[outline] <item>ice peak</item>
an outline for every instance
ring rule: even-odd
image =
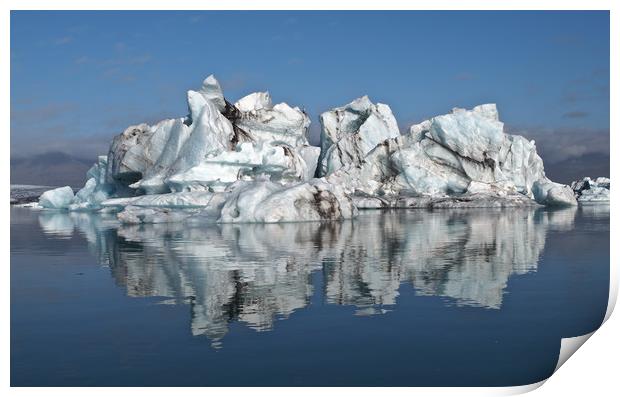
[[[209,85],[217,85],[219,88],[219,83],[218,81],[213,74],[211,74],[203,80],[203,87]]]
[[[354,100],[349,104],[345,105],[344,109],[349,110],[356,113],[363,113],[368,111],[373,105],[367,94],[363,96],[358,98]]]
[[[226,105],[222,89],[218,81],[212,73],[203,81],[202,86],[199,92],[206,99],[210,101],[221,111],[225,108]]]
[[[479,115],[490,120],[499,121],[499,116],[496,103],[486,103],[488,104],[483,104],[475,106],[472,110],[468,110],[464,108],[455,107],[451,110],[451,114],[456,114],[460,113],[471,112]]]
[[[473,108],[473,112],[477,113],[483,116],[492,120],[499,121],[499,116],[497,108],[497,105],[494,103],[486,103],[488,104],[483,104],[476,106]]]
[[[269,92],[255,92],[244,97],[240,99],[235,103],[235,107],[243,112],[247,112],[261,110],[263,109],[268,110],[273,108],[272,103],[271,97]]]

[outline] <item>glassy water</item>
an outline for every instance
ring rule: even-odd
[[[113,218],[83,213],[64,213],[11,208],[11,385],[203,385],[498,386],[528,384],[548,377],[556,365],[561,339],[594,331],[601,323],[607,306],[609,282],[609,206],[598,205],[558,210],[400,210],[392,212],[365,211],[356,220],[339,223],[298,223],[266,225],[119,225]]]

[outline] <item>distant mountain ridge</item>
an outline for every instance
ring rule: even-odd
[[[572,157],[561,161],[545,163],[545,173],[552,179],[562,183],[569,184],[573,181],[582,179],[587,176],[595,178],[598,177],[610,177],[610,155],[602,153],[589,153],[580,156]]]
[[[53,151],[26,157],[11,157],[10,162],[10,180],[11,184],[20,184],[54,186],[61,186],[68,185],[72,187],[82,187],[86,179],[86,173],[95,161],[93,158],[81,158],[63,152]]]
[[[83,186],[86,180],[86,173],[95,161],[95,158],[82,158],[58,151],[53,151],[27,157],[12,157],[10,162],[11,176],[11,184],[22,184],[52,186],[63,186],[68,185],[75,188],[79,188]],[[602,153],[591,153],[553,163],[545,162],[545,170],[547,175],[554,180],[568,184],[572,181],[580,179],[586,176],[594,177],[603,176],[608,177],[610,172],[610,156]]]

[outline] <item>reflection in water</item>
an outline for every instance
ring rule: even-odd
[[[547,230],[572,230],[577,207],[554,211],[524,209],[498,210],[468,210],[363,212],[358,219],[339,223],[300,223],[257,225],[205,225],[179,224],[121,225],[98,214],[42,212],[39,221],[44,232],[61,237],[71,235],[74,226],[87,238],[90,247],[101,263],[110,267],[114,279],[133,297],[157,296],[170,298],[164,303],[188,303],[192,308],[191,330],[194,335],[206,335],[217,348],[227,331],[229,323],[239,321],[258,331],[272,329],[275,318],[285,318],[295,311],[308,305],[313,294],[321,292],[328,303],[355,306],[357,315],[383,313],[395,304],[401,283],[412,284],[418,295],[445,297],[452,305],[501,308],[504,289],[510,276],[536,271],[538,259],[544,247]],[[322,284],[312,280],[313,273],[322,276]]]
[[[65,213],[53,211],[43,211],[39,216],[39,225],[46,234],[61,238],[69,238],[73,235],[74,227],[74,220]]]
[[[602,202],[600,203],[585,203],[580,206],[580,210],[583,214],[593,218],[608,219],[610,214],[610,207],[609,203]]]

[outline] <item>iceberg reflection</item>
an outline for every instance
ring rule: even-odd
[[[163,224],[122,225],[96,214],[80,213],[41,215],[40,223],[46,232],[66,236],[72,224],[84,235],[101,264],[109,266],[114,280],[133,297],[167,297],[164,303],[190,304],[191,310],[191,327],[193,335],[206,335],[217,348],[232,322],[239,321],[258,331],[271,330],[276,318],[285,318],[308,305],[313,294],[322,293],[327,303],[356,306],[356,315],[370,315],[389,311],[397,302],[400,284],[411,284],[418,295],[445,297],[448,304],[500,309],[508,277],[536,271],[539,257],[544,247],[547,230],[572,230],[577,207],[555,211],[524,209],[499,210],[483,209],[428,211],[424,210],[384,212],[372,211],[362,212],[356,220],[339,223],[237,224],[233,225]],[[315,274],[323,279],[318,288],[313,278]]]

